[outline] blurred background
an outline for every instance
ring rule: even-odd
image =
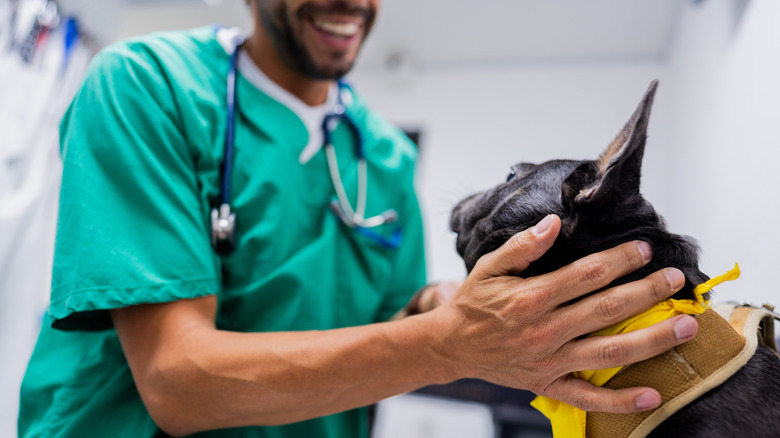
[[[462,278],[465,273],[447,225],[450,210],[460,198],[503,181],[511,164],[560,158],[589,159],[597,157],[631,115],[651,80],[660,79],[645,156],[642,191],[666,220],[672,232],[694,236],[702,247],[702,270],[713,277],[740,263],[742,278],[716,288],[715,302],[734,300],[780,304],[774,273],[778,269],[780,238],[776,225],[780,209],[777,181],[780,142],[776,128],[780,115],[780,3],[775,0],[534,0],[445,1],[386,0],[350,80],[372,105],[407,131],[419,136],[420,160],[418,188],[426,220],[429,274],[432,281]],[[242,0],[58,0],[0,0],[0,359],[0,436],[15,436],[18,389],[47,302],[59,180],[57,123],[93,54],[108,43],[144,33],[222,23],[251,31],[251,16]],[[375,437],[546,436],[533,414],[500,412],[502,396],[492,393],[484,397],[445,398],[416,395],[394,398],[378,406]],[[528,427],[509,428],[511,421]]]

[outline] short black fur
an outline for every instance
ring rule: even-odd
[[[609,287],[636,280],[665,267],[676,267],[684,273],[687,284],[673,296],[678,299],[694,299],[693,288],[709,278],[698,269],[699,248],[692,238],[667,232],[665,223],[639,191],[642,161],[650,112],[657,85],[654,80],[635,113],[598,160],[554,160],[539,164],[523,163],[513,166],[508,180],[492,189],[465,198],[453,210],[450,226],[457,234],[457,249],[469,272],[481,256],[498,248],[513,235],[536,224],[547,215],[556,213],[562,220],[562,230],[553,247],[541,258],[520,274],[524,278],[553,271],[587,255],[633,240],[644,240],[652,246],[653,258],[647,266],[612,283]],[[666,437],[722,437],[745,436],[780,437],[780,361],[762,346],[758,353],[734,376],[664,422],[651,436]]]

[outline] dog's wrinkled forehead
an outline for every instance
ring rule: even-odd
[[[519,207],[533,212],[540,218],[553,213],[558,214],[562,213],[561,188],[565,179],[572,173],[574,169],[581,165],[585,161],[563,160],[553,160],[541,164],[521,163],[512,167],[507,179],[505,192],[510,193],[506,201],[510,204],[520,202]]]
[[[477,243],[500,241],[523,229],[530,227],[549,214],[561,215],[563,211],[561,196],[561,188],[564,180],[585,161],[565,160],[555,160],[540,164],[520,163],[512,167],[506,181],[491,189],[473,195],[460,202],[452,212],[450,227],[458,236],[456,245],[459,253],[464,256],[483,252],[486,248],[482,248]]]
[[[475,194],[461,201],[453,210],[451,225],[452,230],[459,234],[467,232],[482,219],[492,214],[500,215],[503,210],[511,214],[512,223],[529,221],[553,213],[560,214],[562,210],[561,197],[561,187],[564,180],[583,161],[563,160],[555,160],[540,164],[522,163],[512,166],[506,182],[486,191]],[[502,219],[499,217],[492,217],[493,221]]]

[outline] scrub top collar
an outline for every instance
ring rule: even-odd
[[[274,82],[261,71],[246,52],[242,50],[239,54],[237,63],[238,69],[251,84],[288,108],[297,115],[306,127],[309,135],[308,142],[299,156],[299,162],[303,164],[309,161],[323,146],[322,122],[326,114],[334,108],[338,101],[338,87],[335,82],[330,85],[325,103],[314,106],[309,106],[297,97]]]
[[[304,125],[308,134],[308,141],[299,156],[299,162],[304,165],[322,148],[324,140],[322,130],[322,121],[327,113],[331,111],[338,103],[339,87],[335,82],[331,84],[325,103],[314,106],[308,105],[273,81],[258,67],[247,53],[242,50],[238,55],[237,68],[248,82],[256,88],[292,111]],[[233,28],[222,28],[217,33],[217,39],[229,55],[235,49],[235,41],[242,36],[239,29]],[[351,99],[342,98],[345,104],[349,105]]]

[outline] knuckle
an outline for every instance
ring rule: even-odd
[[[601,365],[615,366],[621,364],[624,360],[626,356],[625,348],[619,343],[613,340],[611,340],[601,344],[597,351],[597,360]]]
[[[585,411],[594,411],[599,407],[595,399],[591,394],[584,392],[579,392],[574,395],[575,406]]]
[[[526,247],[525,233],[517,233],[512,236],[507,242],[507,247],[511,253],[523,253]]]
[[[618,297],[613,293],[606,292],[599,295],[596,310],[596,318],[601,321],[606,322],[612,321],[620,317],[625,313],[627,306],[626,302]]]
[[[525,283],[522,292],[522,299],[517,301],[518,310],[526,314],[539,314],[541,309],[545,309],[550,306],[550,299],[549,297],[555,293],[553,285],[532,280]]]
[[[537,394],[544,395],[553,395],[553,388],[557,379],[540,371],[534,375],[528,382],[528,389]],[[534,366],[542,366],[544,363],[534,363]],[[544,370],[548,368],[540,368]]]
[[[539,357],[527,362],[528,369],[533,370],[533,376],[530,382],[530,386],[534,388],[537,393],[545,393],[549,390],[548,387],[554,379],[549,372],[551,364],[554,365],[554,359],[550,359],[545,357]]]
[[[528,389],[536,394],[543,395],[547,394],[549,391],[549,385],[544,382],[540,380],[532,380],[528,382]]]
[[[550,360],[555,360],[551,355],[560,348],[560,335],[561,331],[557,323],[547,318],[538,318],[529,325],[524,331],[523,345],[535,352],[540,358],[544,358]]]
[[[664,300],[668,297],[670,290],[666,283],[661,279],[656,279],[650,283],[650,289],[652,296],[653,300],[656,302]]]
[[[622,246],[624,254],[624,259],[628,261],[633,268],[638,268],[644,265],[645,263],[644,259],[641,254],[636,243],[630,242]]]
[[[606,279],[609,272],[605,263],[601,260],[592,258],[582,262],[578,268],[578,276],[581,282],[588,284],[602,284]]]

